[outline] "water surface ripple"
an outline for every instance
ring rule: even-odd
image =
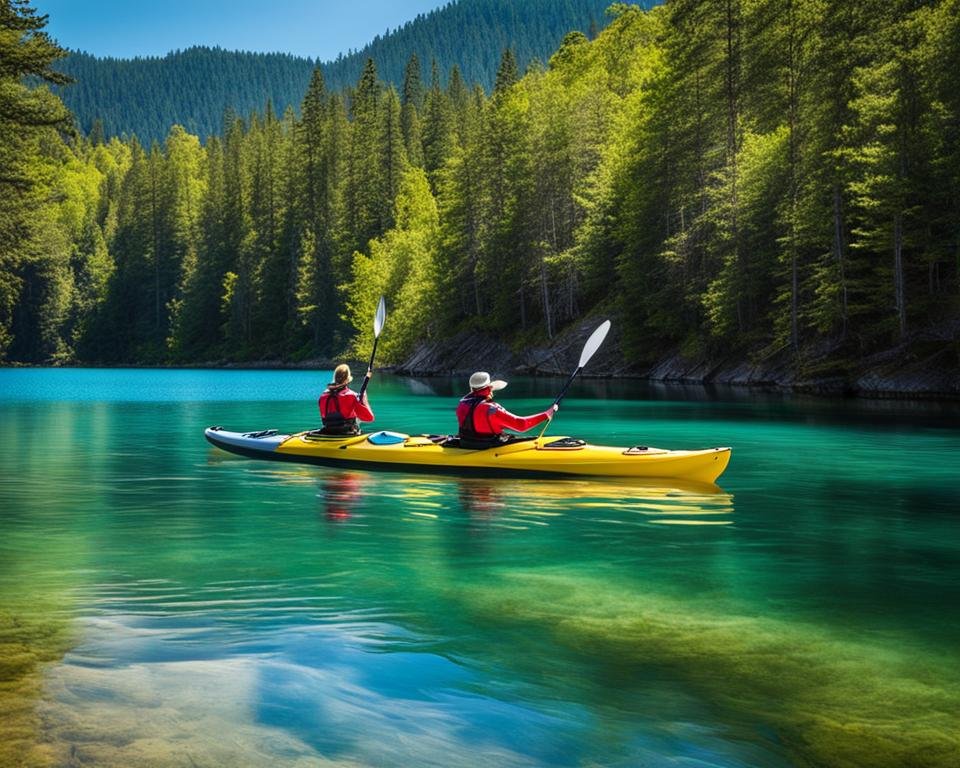
[[[459,766],[603,766],[955,765],[960,749],[960,529],[956,498],[960,470],[960,415],[953,405],[819,400],[587,381],[574,388],[551,430],[599,442],[679,447],[734,446],[733,460],[719,487],[663,481],[503,480],[372,473],[254,462],[218,452],[202,440],[202,427],[292,430],[316,425],[315,398],[330,372],[34,370],[0,370],[0,467],[0,764],[92,766]],[[381,377],[370,388],[379,426],[417,433],[450,430],[458,383]],[[502,396],[516,412],[531,412],[548,402],[559,382],[518,380]]]

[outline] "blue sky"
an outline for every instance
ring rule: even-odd
[[[163,55],[171,50],[201,44],[241,50],[286,52],[327,60],[335,58],[338,53],[361,48],[376,35],[394,28],[421,13],[446,4],[445,0],[272,0],[113,0],[34,0],[31,4],[40,13],[49,14],[48,32],[63,46],[103,56]]]

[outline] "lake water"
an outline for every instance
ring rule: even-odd
[[[592,381],[575,385],[550,430],[608,444],[692,448],[731,444],[734,457],[718,488],[585,480],[498,480],[359,472],[251,461],[219,452],[203,441],[202,428],[298,430],[317,426],[316,400],[329,371],[0,370],[0,765],[129,766],[770,766],[787,765],[954,766],[960,763],[960,419],[957,406],[927,403],[835,401]],[[414,433],[450,431],[460,383],[382,377],[370,386],[378,427]],[[500,400],[517,413],[545,408],[560,381],[513,381]]]

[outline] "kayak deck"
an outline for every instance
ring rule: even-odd
[[[415,436],[383,431],[347,437],[322,436],[315,432],[280,434],[274,430],[240,433],[212,427],[205,430],[205,438],[218,448],[252,458],[340,467],[468,474],[527,476],[566,475],[684,479],[708,483],[714,483],[728,465],[732,449],[725,447],[688,451],[676,451],[643,447],[628,448],[592,445],[565,437],[528,438],[485,449],[462,448],[438,436]]]

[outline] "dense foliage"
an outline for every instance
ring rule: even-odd
[[[58,134],[59,108],[44,89],[29,91],[19,84],[23,74],[45,76],[56,51],[31,24],[36,21],[22,3],[0,0],[3,10],[2,225],[0,232],[0,333],[6,359],[164,362],[316,357],[367,351],[373,307],[380,292],[387,294],[392,323],[381,344],[385,360],[399,360],[417,340],[476,326],[514,339],[541,340],[596,307],[619,314],[628,352],[640,360],[674,349],[745,356],[780,352],[801,363],[832,349],[837,358],[853,359],[921,333],[953,338],[960,308],[960,0],[672,0],[650,11],[615,4],[610,24],[593,40],[572,31],[545,64],[521,72],[511,51],[502,54],[491,93],[467,85],[460,69],[423,71],[419,57],[409,59],[401,89],[383,84],[371,59],[347,93],[327,88],[321,69],[314,72],[299,113],[227,114],[222,134],[206,143],[175,125],[162,145]],[[20,171],[9,173],[7,159],[16,156]]]
[[[398,28],[376,37],[360,51],[350,51],[327,63],[285,54],[228,51],[217,48],[196,47],[162,56],[127,59],[101,58],[80,52],[70,53],[58,67],[76,82],[57,91],[77,119],[82,130],[89,133],[98,119],[106,136],[137,136],[142,142],[162,141],[174,123],[203,138],[221,131],[223,111],[228,107],[243,115],[262,108],[268,98],[281,113],[288,105],[298,108],[314,68],[320,65],[329,89],[344,90],[355,85],[368,58],[375,59],[381,79],[399,89],[403,82],[406,63],[413,52],[426,64],[435,59],[444,73],[456,63],[465,81],[491,88],[502,49],[511,47],[522,66],[536,59],[545,60],[571,28],[587,31],[602,24],[608,0],[454,0],[440,8],[417,17]]]

